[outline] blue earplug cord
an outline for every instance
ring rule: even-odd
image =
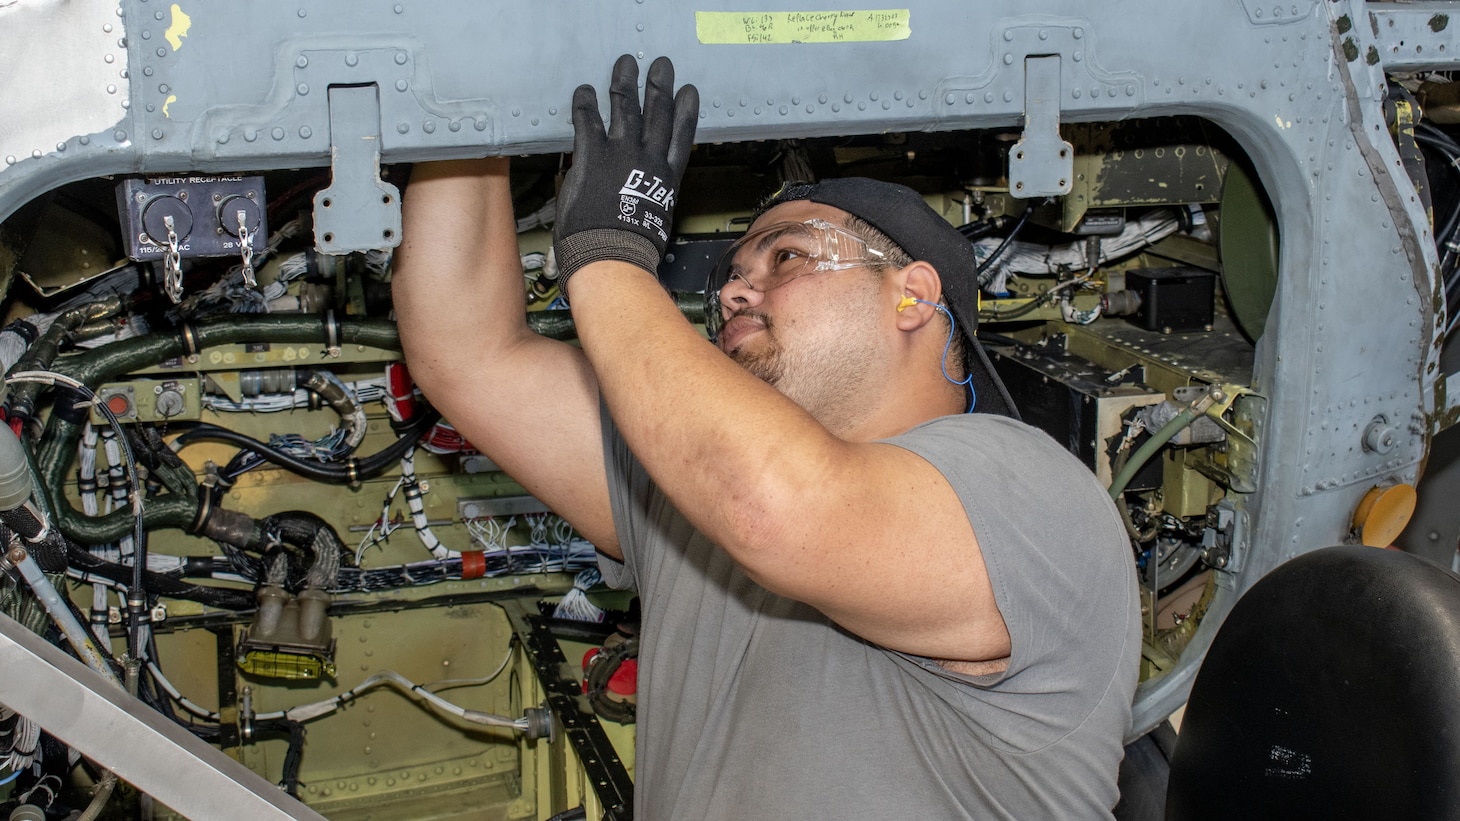
[[[967,387],[970,397],[970,403],[966,413],[973,413],[977,400],[976,391],[972,384],[972,372],[970,368],[963,380],[954,380],[948,372],[946,366],[947,358],[956,330],[956,320],[948,309],[943,305],[905,296],[914,303],[929,305],[939,312],[944,314],[950,322],[949,332],[940,364],[943,376],[952,384]]]

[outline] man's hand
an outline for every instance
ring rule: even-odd
[[[553,245],[560,272],[559,284],[566,299],[568,278],[584,265],[603,260],[619,260],[654,273],[666,250],[679,185],[692,148],[699,107],[698,93],[694,85],[685,85],[673,96],[673,63],[661,56],[649,67],[642,111],[637,92],[638,68],[633,56],[625,54],[615,63],[610,88],[611,126],[606,135],[594,88],[584,84],[573,93],[573,119],[575,130],[574,160],[559,195]]]

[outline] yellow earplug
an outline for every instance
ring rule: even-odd
[[[919,300],[910,296],[904,295],[896,308],[898,312],[902,312],[907,308],[918,303]]]

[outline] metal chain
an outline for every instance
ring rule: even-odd
[[[245,286],[250,289],[257,289],[257,284],[253,262],[253,236],[246,226],[247,214],[244,210],[237,210],[236,214],[238,225],[238,233],[242,254],[242,275]]]
[[[180,268],[180,256],[179,239],[175,229],[174,216],[168,215],[163,218],[167,233],[167,248],[164,255],[164,274],[163,287],[166,294],[174,304],[180,302],[183,294],[182,274]]]

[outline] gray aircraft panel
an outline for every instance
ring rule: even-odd
[[[596,3],[320,2],[229,4],[130,0],[84,3],[91,27],[126,37],[126,52],[108,65],[117,79],[92,82],[84,131],[58,136],[36,113],[47,91],[33,85],[7,89],[0,101],[0,218],[62,183],[105,174],[261,170],[330,164],[330,144],[378,130],[382,161],[563,151],[572,145],[567,101],[577,83],[595,82],[606,110],[607,70],[619,53],[673,57],[679,78],[701,90],[700,142],[910,131],[1015,128],[1028,119],[1090,122],[1180,114],[1201,116],[1227,130],[1249,154],[1275,209],[1282,236],[1278,297],[1257,351],[1253,388],[1266,402],[1258,423],[1257,491],[1238,503],[1238,545],[1213,612],[1217,617],[1260,575],[1295,554],[1346,540],[1357,501],[1375,482],[1416,482],[1429,437],[1460,413],[1437,366],[1445,314],[1427,216],[1384,124],[1385,70],[1452,68],[1457,49],[1446,3],[1384,4],[1239,0],[1185,4],[1148,0],[1099,7],[1072,1],[967,3],[912,0],[871,11],[847,2],[620,0]],[[1152,727],[1184,699],[1195,662],[1146,686],[1138,696],[1136,730]],[[331,127],[330,85],[372,85],[378,88],[378,111]],[[1025,169],[1032,195],[1060,182],[1065,157],[1034,144]],[[1362,438],[1380,416],[1394,431],[1393,448],[1366,451]],[[0,54],[13,53],[28,32],[0,26]],[[63,78],[76,54],[58,49],[48,70]],[[1207,618],[1193,643],[1204,648],[1220,619]],[[336,168],[337,174],[366,174],[356,165]]]

